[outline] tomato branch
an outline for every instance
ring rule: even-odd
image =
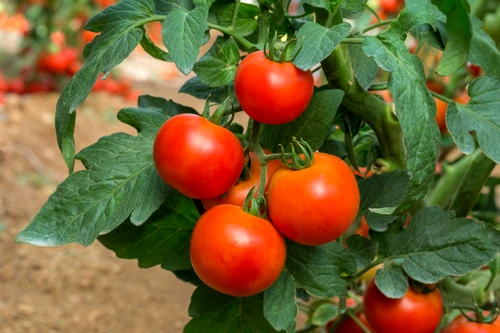
[[[346,44],[363,44],[364,40],[364,38],[346,38],[342,40],[341,43]]]
[[[351,310],[347,310],[346,312],[349,317],[360,327],[363,332],[367,333],[371,333],[371,329],[370,331],[364,324]]]
[[[430,91],[431,94],[435,97],[447,103],[450,103],[455,102],[453,100],[444,96],[433,91]]]
[[[390,24],[395,21],[393,20],[388,20],[382,21],[378,20],[380,21],[376,23],[365,28],[361,31],[361,33],[365,33],[374,29],[378,27]]]
[[[235,4],[235,8],[234,10],[232,19],[230,27],[228,28],[229,30],[234,32],[235,26],[236,28],[236,24],[239,8],[240,4],[240,0],[236,0]]]
[[[376,11],[367,4],[366,3],[366,8],[376,17],[377,21],[380,21],[378,22],[382,21],[382,20]]]
[[[214,29],[231,36],[243,47],[245,51],[250,51],[253,49],[258,49],[260,48],[256,45],[252,43],[237,33],[233,31],[228,27],[224,27],[219,25],[208,22],[208,26],[210,29]]]
[[[268,162],[266,159],[266,155],[259,143],[260,139],[260,134],[261,122],[253,121],[252,129],[249,144],[250,149],[256,154],[260,162],[261,166],[260,174],[259,189],[257,198],[260,203],[264,198],[264,193],[266,181],[267,173],[267,166]]]

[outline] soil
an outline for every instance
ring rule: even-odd
[[[106,249],[97,241],[86,249],[79,245],[70,245],[53,248],[42,248],[13,242],[15,235],[27,225],[57,186],[67,175],[67,170],[57,147],[53,116],[58,95],[54,94],[20,96],[8,95],[5,107],[0,112],[0,333],[103,332],[145,333],[152,332],[182,332],[182,328],[190,319],[187,312],[193,287],[176,279],[173,274],[158,267],[150,269],[139,269],[135,260],[124,260],[116,258],[113,252]],[[116,120],[116,113],[120,108],[134,104],[119,97],[97,93],[91,95],[83,106],[78,109],[76,136],[77,151],[95,142],[99,137],[120,131],[135,134],[132,129]],[[171,98],[181,103],[201,108],[202,102],[176,94],[177,89],[185,78],[178,78],[164,85],[137,83],[136,88],[154,95]]]

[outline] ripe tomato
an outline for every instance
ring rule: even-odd
[[[228,295],[239,297],[250,296],[261,292],[273,284],[280,275],[285,263],[286,255],[286,247],[284,239],[271,223],[261,218],[248,214],[238,207],[224,204],[215,207],[204,213],[198,221],[193,231],[190,246],[190,255],[193,268],[200,279],[211,288]]]
[[[454,100],[459,103],[462,104],[466,104],[469,102],[470,98],[470,97],[465,89],[464,91],[462,91],[456,96],[455,96]]]
[[[373,174],[373,172],[370,168],[368,171],[366,167],[358,167],[359,171],[352,169],[352,171],[355,176],[359,176],[364,178],[368,178],[372,176]]]
[[[489,324],[481,323],[477,323],[469,321],[466,317],[460,315],[451,322],[441,333],[496,333],[500,332],[500,317],[497,318],[493,323]],[[469,313],[468,316],[474,317],[474,313]]]
[[[192,114],[179,114],[166,121],[160,129],[155,139],[153,152],[155,165],[160,177],[168,184],[187,196],[198,199],[214,198],[228,191],[237,181],[243,168],[244,158],[243,147],[235,135],[225,128],[214,124],[200,116]]]
[[[18,94],[23,94],[25,91],[25,84],[22,78],[18,77],[13,79],[8,83],[8,86],[6,92],[8,92]]]
[[[446,126],[446,112],[448,105],[447,103],[437,98],[434,98],[436,103],[437,112],[436,113],[436,118],[435,118],[441,133],[447,132],[446,131],[447,127]]]
[[[403,4],[404,6],[404,1],[400,0],[380,0],[379,2],[381,7],[383,11],[390,14],[394,14],[398,12],[402,9]]]
[[[471,74],[475,77],[479,77],[481,74],[481,67],[471,64],[473,63],[467,62],[467,68]]]
[[[433,333],[438,326],[443,312],[443,302],[441,292],[437,289],[427,294],[414,292],[410,287],[405,295],[400,299],[391,299],[382,294],[375,283],[375,279],[372,279],[367,286],[364,296],[364,311],[368,322],[376,332],[391,333]]]
[[[40,71],[45,71],[51,73],[64,73],[68,70],[72,63],[78,59],[78,51],[73,48],[66,48],[57,53],[47,53],[43,54],[39,57],[37,66]]]
[[[238,100],[244,111],[252,118],[257,121],[267,124],[283,124],[292,121],[301,115],[309,103],[312,97],[314,86],[313,74],[309,71],[303,71],[294,66],[292,63],[282,63],[274,62],[266,57],[263,51],[258,51],[248,55],[240,64],[237,69],[234,82],[235,86],[235,93]]]
[[[367,223],[365,216],[362,216],[360,220],[360,224],[355,231],[355,234],[368,238],[369,236],[369,231],[370,229]]]
[[[444,92],[444,88],[442,84],[436,81],[432,80],[427,80],[426,84],[428,89],[439,94],[441,94]]]
[[[342,322],[337,328],[334,333],[364,333],[363,329],[350,317],[346,317]],[[366,319],[365,314],[362,312],[356,315],[356,317],[371,331],[369,332],[375,333],[375,331],[371,328]],[[329,332],[331,327],[334,325],[335,321],[332,321],[326,325],[326,331]]]
[[[358,212],[360,199],[358,186],[355,178],[349,166],[342,160],[332,155],[321,153],[315,153],[313,166],[300,170],[291,170],[285,166],[281,166],[275,171],[270,180],[267,199],[270,219],[281,233],[291,240],[300,244],[313,246],[323,244],[334,240],[347,230],[354,220]]]
[[[234,185],[224,196],[215,198],[202,200],[203,207],[207,210],[217,205],[224,204],[229,204],[241,207],[243,206],[245,199],[250,190],[255,186],[255,197],[257,197],[260,183],[260,172],[261,166],[259,160],[254,152],[250,152],[249,156],[251,161],[250,172],[250,177]],[[274,172],[282,163],[278,160],[272,160],[268,162],[266,177],[266,185],[265,192],[267,189],[268,183],[271,176]],[[266,153],[270,153],[268,150]]]

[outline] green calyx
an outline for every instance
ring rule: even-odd
[[[264,43],[264,53],[268,59],[275,62],[282,63],[289,62],[293,62],[293,61],[301,50],[303,45],[303,39],[298,46],[298,41],[295,36],[289,40],[283,42],[276,34],[268,43]]]
[[[281,148],[281,162],[289,168],[293,170],[299,170],[311,167],[314,161],[314,152],[310,145],[306,141],[301,139],[300,141],[293,137],[293,142],[290,144],[292,153],[290,158],[290,154],[285,153],[283,145]],[[297,146],[300,151],[298,154],[294,146]]]
[[[266,210],[266,201],[264,197],[263,196],[259,199],[260,198],[255,198],[256,189],[255,185],[249,192],[246,197],[243,206],[243,210],[247,213],[251,215],[256,216],[260,218],[265,218],[267,215]]]
[[[461,312],[463,316],[467,318],[469,321],[478,323],[483,324],[490,324],[494,323],[497,319],[499,314],[499,311],[497,307],[497,303],[496,299],[493,305],[493,306],[486,316],[485,314],[484,316],[483,310],[482,308],[476,305],[475,316],[475,318],[470,316],[462,309],[460,309]]]
[[[223,127],[227,127],[231,124],[234,119],[234,105],[232,100],[229,96],[223,103],[220,104],[212,115],[210,115],[210,108],[213,104],[210,104],[210,94],[206,100],[202,116],[207,119],[211,122],[215,124]]]

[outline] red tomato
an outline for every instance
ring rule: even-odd
[[[473,63],[467,62],[467,68],[474,77],[479,77],[481,73],[481,67],[471,64]]]
[[[207,210],[217,205],[224,204],[229,204],[241,207],[243,206],[245,199],[251,189],[255,186],[255,197],[257,197],[260,183],[260,172],[261,166],[259,160],[254,152],[250,152],[249,156],[251,161],[250,172],[250,178],[242,181],[233,186],[227,193],[220,197],[202,200],[203,207]],[[271,176],[274,172],[282,163],[278,160],[271,160],[268,164],[266,176],[266,185],[265,192],[267,189],[268,183]],[[266,153],[270,153],[268,150]]]
[[[86,44],[92,41],[99,33],[94,32],[86,30],[82,30],[82,39],[85,44]]]
[[[364,333],[363,329],[350,317],[346,317],[342,322],[337,328],[334,333]],[[369,332],[375,333],[375,331],[371,328],[366,319],[365,314],[362,312],[356,315],[356,317],[371,331]],[[329,332],[331,327],[334,325],[335,321],[332,321],[326,325],[326,331]]]
[[[426,294],[413,291],[410,287],[405,295],[400,299],[390,299],[381,293],[375,283],[375,279],[372,279],[367,286],[364,296],[364,310],[367,320],[370,325],[376,332],[391,333],[433,333],[438,326],[443,313],[443,300],[440,292],[437,288],[432,292]]]
[[[364,178],[368,178],[372,176],[373,175],[373,171],[371,169],[369,170],[368,171],[366,167],[358,167],[359,171],[352,169],[352,171],[355,176],[359,176]]]
[[[376,94],[382,96],[384,100],[385,101],[392,104],[393,100],[392,96],[389,90],[380,90],[378,91],[371,91],[372,94]]]
[[[8,83],[8,87],[6,92],[8,92],[18,94],[23,94],[25,91],[25,86],[24,82],[21,78],[17,77],[19,78],[15,78]]]
[[[357,234],[363,237],[369,238],[369,231],[370,229],[367,223],[365,216],[362,216],[360,220],[360,224],[357,228],[355,232],[355,234]]]
[[[257,51],[248,55],[240,64],[237,69],[234,82],[235,86],[235,93],[238,100],[244,111],[252,118],[257,121],[267,124],[283,124],[292,121],[301,115],[309,103],[312,97],[314,86],[313,74],[309,71],[302,71],[289,62],[285,63],[274,62],[267,58],[263,51]]]
[[[201,216],[193,231],[190,246],[190,253],[192,265],[199,278],[210,287],[225,294],[238,297],[250,296],[261,292],[273,284],[280,275],[285,263],[286,255],[286,248],[284,239],[271,223],[261,218],[249,214],[236,206],[224,204],[214,207]]]
[[[470,98],[470,97],[465,89],[464,91],[460,92],[457,96],[455,96],[454,100],[459,103],[462,104],[467,104],[469,102]]]
[[[52,73],[65,73],[74,61],[75,62],[78,58],[78,50],[71,48],[67,48],[57,53],[46,53],[41,55],[38,60],[38,69],[41,71],[46,71]]]
[[[0,76],[0,93],[3,92],[7,91],[8,90],[8,86],[9,86],[7,81],[1,73]]]
[[[426,84],[428,89],[439,94],[441,94],[444,92],[444,88],[442,84],[433,80],[427,80]]]
[[[394,14],[400,11],[404,5],[404,1],[400,0],[379,0],[380,5],[383,11],[390,14]]]
[[[445,133],[447,129],[446,124],[446,112],[448,105],[447,103],[437,98],[434,98],[436,103],[437,112],[436,113],[436,118],[435,118],[438,125],[441,133]]]
[[[500,317],[498,317],[492,324],[478,323],[473,322],[469,321],[465,316],[460,315],[451,322],[441,333],[496,333],[500,332]],[[474,313],[469,313],[468,316],[474,317]]]
[[[192,114],[179,114],[166,121],[160,129],[155,139],[153,152],[156,168],[161,178],[168,184],[187,196],[198,199],[214,198],[228,191],[237,181],[243,168],[244,158],[243,147],[235,135],[225,128],[214,124],[200,116]]]
[[[275,171],[270,180],[267,199],[270,219],[282,234],[293,241],[305,245],[320,245],[334,240],[347,230],[354,220],[358,212],[360,199],[358,186],[355,178],[349,166],[342,160],[332,155],[321,153],[314,153],[314,162],[311,167],[300,170],[291,170],[285,166],[281,166]]]

